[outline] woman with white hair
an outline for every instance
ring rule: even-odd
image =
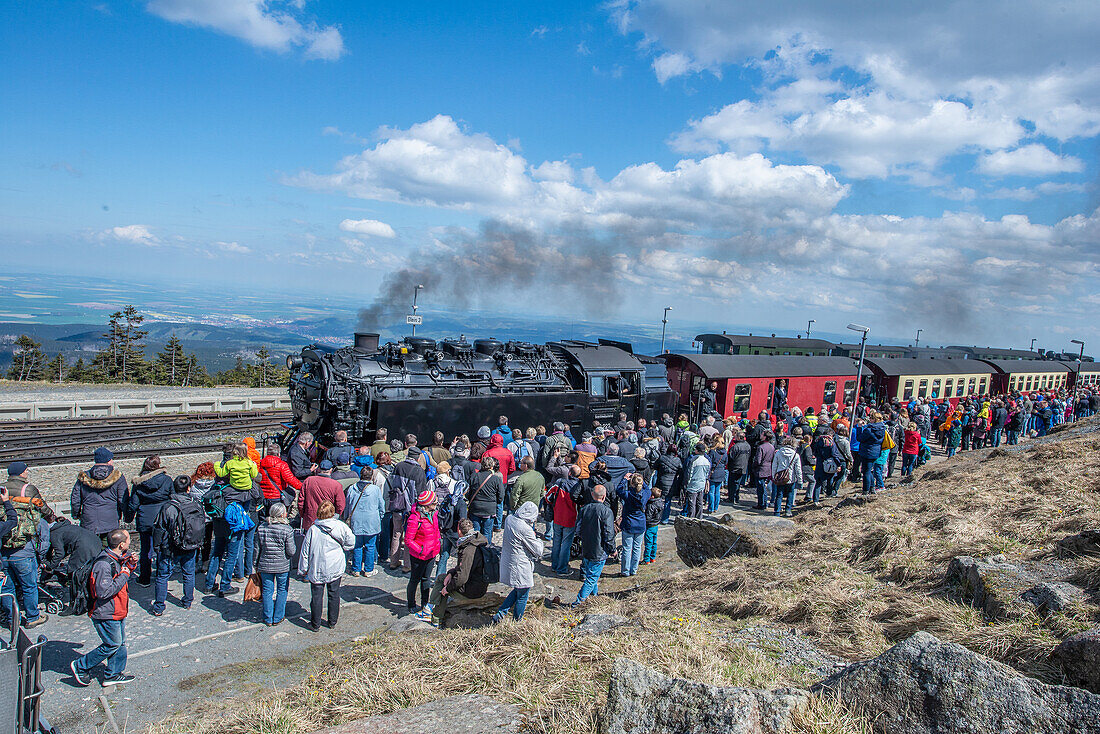
[[[257,531],[257,541],[259,553],[256,563],[256,571],[260,573],[264,622],[269,626],[278,625],[284,618],[289,579],[290,563],[296,551],[293,531],[288,524],[286,506],[279,501],[271,505],[265,520]]]

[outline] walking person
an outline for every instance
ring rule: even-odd
[[[598,584],[604,565],[609,558],[614,559],[616,550],[615,541],[614,514],[605,502],[607,489],[602,485],[597,485],[591,489],[592,501],[584,505],[578,513],[577,527],[581,537],[582,553],[583,557],[581,571],[583,583],[572,606],[576,607],[589,596],[598,594]]]
[[[200,503],[190,495],[191,478],[183,474],[172,481],[172,492],[164,503],[152,524],[151,543],[156,553],[156,579],[153,605],[151,610],[154,616],[161,616],[166,608],[168,582],[175,568],[180,568],[183,576],[183,594],[180,601],[182,609],[190,609],[193,602],[196,571],[196,559],[205,539],[206,518]]]
[[[288,523],[286,506],[278,501],[269,507],[265,520],[257,530],[258,555],[255,568],[260,575],[264,623],[269,626],[279,625],[284,619],[289,580],[290,563],[296,552],[294,532]]]
[[[438,503],[434,490],[426,489],[416,498],[416,510],[409,515],[405,532],[405,542],[411,562],[410,578],[407,587],[407,606],[410,614],[416,609],[415,600],[417,587],[420,587],[421,608],[428,604],[431,583],[434,579],[434,567],[440,551],[441,536],[437,511]]]
[[[346,565],[346,551],[354,549],[355,539],[350,528],[335,516],[336,510],[332,502],[325,501],[317,508],[317,518],[304,536],[298,567],[298,574],[310,583],[311,591],[309,630],[315,631],[319,630],[326,594],[328,606],[327,627],[334,628],[338,622],[340,605],[339,588]]]
[[[643,536],[646,532],[647,522],[646,507],[651,495],[649,488],[645,486],[644,477],[637,473],[630,475],[626,487],[616,491],[622,505],[621,525],[622,541],[622,552],[620,564],[620,576],[625,577],[635,576],[642,557]]]
[[[144,460],[141,472],[134,481],[130,491],[126,516],[127,521],[133,521],[140,535],[140,548],[137,584],[146,587],[150,585],[155,553],[155,546],[152,540],[154,523],[174,490],[173,480],[161,466],[160,456],[153,455]]]
[[[355,536],[355,544],[350,556],[351,562],[350,576],[373,577],[377,572],[375,566],[377,551],[377,537],[381,531],[381,522],[385,512],[383,502],[381,483],[385,482],[385,474],[370,468],[363,468],[360,472],[360,480],[347,489],[343,517]]]
[[[544,544],[534,530],[534,524],[538,517],[538,507],[534,502],[526,501],[505,519],[500,564],[500,582],[513,588],[493,617],[493,623],[499,623],[510,610],[516,623],[522,619],[533,583],[534,563],[541,558],[544,551]]]
[[[772,465],[772,472],[774,515],[780,516],[782,506],[786,500],[786,517],[793,517],[794,498],[802,479],[802,463],[797,450],[798,442],[793,436],[782,439],[779,448],[773,456]]]
[[[128,615],[128,585],[132,572],[138,567],[138,559],[130,553],[130,533],[117,528],[107,533],[107,547],[93,562],[89,581],[92,598],[88,615],[102,643],[97,648],[69,663],[75,682],[84,688],[90,684],[88,674],[102,661],[106,666],[105,675],[100,684],[105,687],[132,682],[135,678],[125,672],[127,657],[125,620]]]

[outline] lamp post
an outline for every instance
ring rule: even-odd
[[[917,329],[916,334],[916,338],[914,348],[919,348],[919,342],[920,334],[922,333],[923,329]]]
[[[664,311],[662,321],[662,327],[661,348],[660,353],[663,354],[665,353],[665,339],[667,323],[667,315],[669,311],[674,309],[670,306],[664,308]]]
[[[807,339],[809,339],[811,334],[811,328],[812,324],[816,323],[816,319],[811,319],[808,321],[806,333]]]
[[[862,371],[864,362],[865,348],[867,337],[869,332],[869,328],[858,324],[851,323],[846,326],[851,331],[861,332],[861,345],[859,362],[857,372],[856,386],[851,418],[853,427],[854,428],[856,417],[856,411],[860,398]]]
[[[1071,342],[1080,345],[1079,357],[1077,361],[1077,374],[1075,378],[1074,385],[1075,390],[1079,387],[1081,370],[1083,358],[1084,341],[1075,339],[1072,339]]]
[[[415,331],[416,327],[415,318],[418,306],[417,305],[417,299],[419,290],[424,289],[424,285],[419,284],[414,287],[414,294],[412,308],[413,323],[411,324],[412,328],[412,336],[415,337]]]

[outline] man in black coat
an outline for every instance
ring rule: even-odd
[[[577,606],[590,595],[598,595],[598,584],[604,565],[609,558],[614,558],[616,552],[615,543],[614,513],[604,501],[606,497],[606,488],[601,484],[592,489],[592,502],[582,507],[578,514],[576,527],[580,537],[583,557],[581,571],[583,584],[573,605]]]
[[[48,565],[54,571],[68,576],[99,555],[102,550],[102,543],[97,535],[59,516],[50,526],[50,548],[47,554]]]

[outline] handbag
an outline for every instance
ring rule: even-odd
[[[881,446],[882,449],[887,451],[892,450],[896,448],[896,444],[892,438],[888,429],[884,434],[884,437]]]
[[[258,601],[262,599],[262,593],[261,578],[259,573],[252,573],[249,577],[244,590],[243,600],[246,602],[251,601]]]

